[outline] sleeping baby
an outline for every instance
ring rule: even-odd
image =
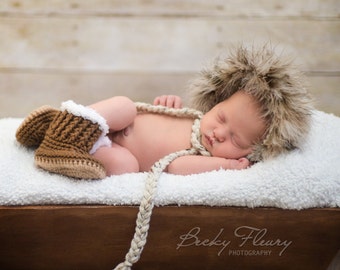
[[[222,169],[245,169],[253,163],[272,158],[283,152],[289,151],[299,147],[308,131],[312,107],[309,95],[301,84],[300,73],[294,69],[291,63],[275,56],[273,50],[267,47],[251,50],[241,46],[224,59],[217,59],[212,67],[204,70],[192,83],[189,90],[191,97],[191,108],[182,107],[182,100],[176,96],[162,96],[155,99],[153,105],[133,102],[127,97],[117,96],[86,106],[69,101],[62,103],[60,111],[49,106],[44,106],[32,112],[23,122],[18,129],[16,135],[18,142],[27,147],[37,147],[35,154],[35,164],[42,169],[67,176],[84,179],[99,179],[112,175],[136,172],[149,171],[153,164],[165,156],[186,149],[195,149],[194,152],[176,158],[165,168],[168,173],[184,175]]]

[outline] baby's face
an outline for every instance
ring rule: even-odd
[[[264,120],[261,119],[259,115],[260,110],[251,97],[242,91],[238,91],[228,99],[218,104],[203,116],[201,123],[202,144],[210,152],[212,156],[235,159],[241,158],[246,156],[252,152],[252,146],[262,138],[266,128]]]

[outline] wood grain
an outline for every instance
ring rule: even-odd
[[[228,20],[217,18],[212,19],[206,18],[155,18],[127,17],[121,18],[73,17],[65,19],[60,17],[40,18],[12,18],[0,17],[0,35],[7,37],[0,42],[0,67],[5,70],[24,69],[55,71],[61,70],[68,72],[83,70],[96,72],[115,71],[136,71],[157,72],[161,71],[186,72],[200,71],[203,64],[224,53],[232,46],[237,43],[252,44],[262,44],[270,42],[275,46],[278,53],[283,54],[292,54],[296,59],[296,63],[305,71],[319,72],[325,70],[329,72],[340,72],[340,48],[334,44],[340,44],[340,21],[279,20],[266,21],[253,19],[241,20],[243,19]]]
[[[340,248],[340,210],[328,208],[324,209],[311,209],[298,211],[269,208],[205,207],[203,206],[175,207],[155,207],[152,219],[148,240],[140,261],[133,269],[227,269],[317,269],[326,269]],[[0,268],[5,269],[110,269],[123,260],[133,236],[137,207],[115,206],[28,206],[26,207],[0,207]],[[225,248],[221,245],[222,241],[230,242]],[[290,244],[283,250],[285,241]],[[254,255],[256,251],[261,253]],[[188,236],[190,231],[192,236]]]
[[[292,54],[296,62],[308,75],[312,82],[311,89],[316,95],[318,108],[339,115],[340,53],[340,7],[337,0],[318,0],[306,2],[302,0],[293,1],[263,0],[222,1],[218,0],[206,1],[177,0],[171,1],[126,1],[122,0],[112,1],[107,0],[71,1],[56,0],[52,1],[37,1],[5,0],[0,2],[0,99],[1,106],[0,117],[23,117],[38,105],[48,103],[59,107],[60,101],[71,98],[88,104],[115,94],[125,93],[133,99],[148,101],[159,93],[183,94],[184,78],[188,79],[214,57],[226,51],[233,44],[241,42],[248,44],[270,42],[275,45],[279,53]]]
[[[334,18],[338,17],[340,10],[337,0],[321,0],[311,1],[306,4],[305,0],[286,1],[274,0],[269,1],[265,0],[254,1],[250,0],[227,1],[215,0],[206,1],[202,0],[191,1],[187,0],[156,1],[152,0],[148,1],[142,0],[131,1],[119,0],[112,1],[108,0],[90,0],[84,1],[80,0],[66,1],[58,0],[46,2],[47,1],[22,1],[2,0],[0,6],[0,11],[5,15],[18,14],[23,15],[72,16],[76,15],[107,16],[167,16],[206,16],[210,17],[223,16],[233,17],[234,16],[255,16],[260,18],[267,17],[289,17]]]

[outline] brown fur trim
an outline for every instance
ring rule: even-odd
[[[313,108],[311,98],[302,83],[304,80],[301,73],[293,66],[291,61],[282,57],[276,56],[273,49],[267,45],[263,46],[259,49],[254,48],[248,49],[241,45],[231,52],[228,57],[216,59],[212,66],[204,69],[197,78],[192,81],[189,90],[190,106],[205,113],[220,102],[228,98],[237,91],[242,90],[255,98],[262,110],[262,115],[268,124],[264,140],[260,143],[254,146],[254,151],[249,156],[250,160],[255,162],[273,157],[283,152],[291,150],[299,147],[309,131],[311,114]]]

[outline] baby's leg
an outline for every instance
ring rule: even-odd
[[[98,102],[89,106],[102,116],[105,120],[111,131],[118,131],[127,127],[132,124],[137,114],[137,111],[134,102],[124,96],[116,96],[111,98]],[[139,172],[139,163],[129,150],[113,142],[111,147],[101,147],[94,152],[93,157],[100,161],[104,166],[107,176],[128,173]]]
[[[137,111],[134,102],[128,98],[123,96],[116,96],[111,98],[98,102],[89,106],[89,107],[93,109],[103,117],[106,121],[111,131],[118,131],[123,129],[130,125],[134,120],[137,114]]]
[[[97,150],[93,155],[93,157],[100,161],[104,166],[107,176],[120,174],[127,173],[139,172],[139,164],[137,160],[130,151],[123,147],[115,143],[112,143],[112,147],[102,147]]]

